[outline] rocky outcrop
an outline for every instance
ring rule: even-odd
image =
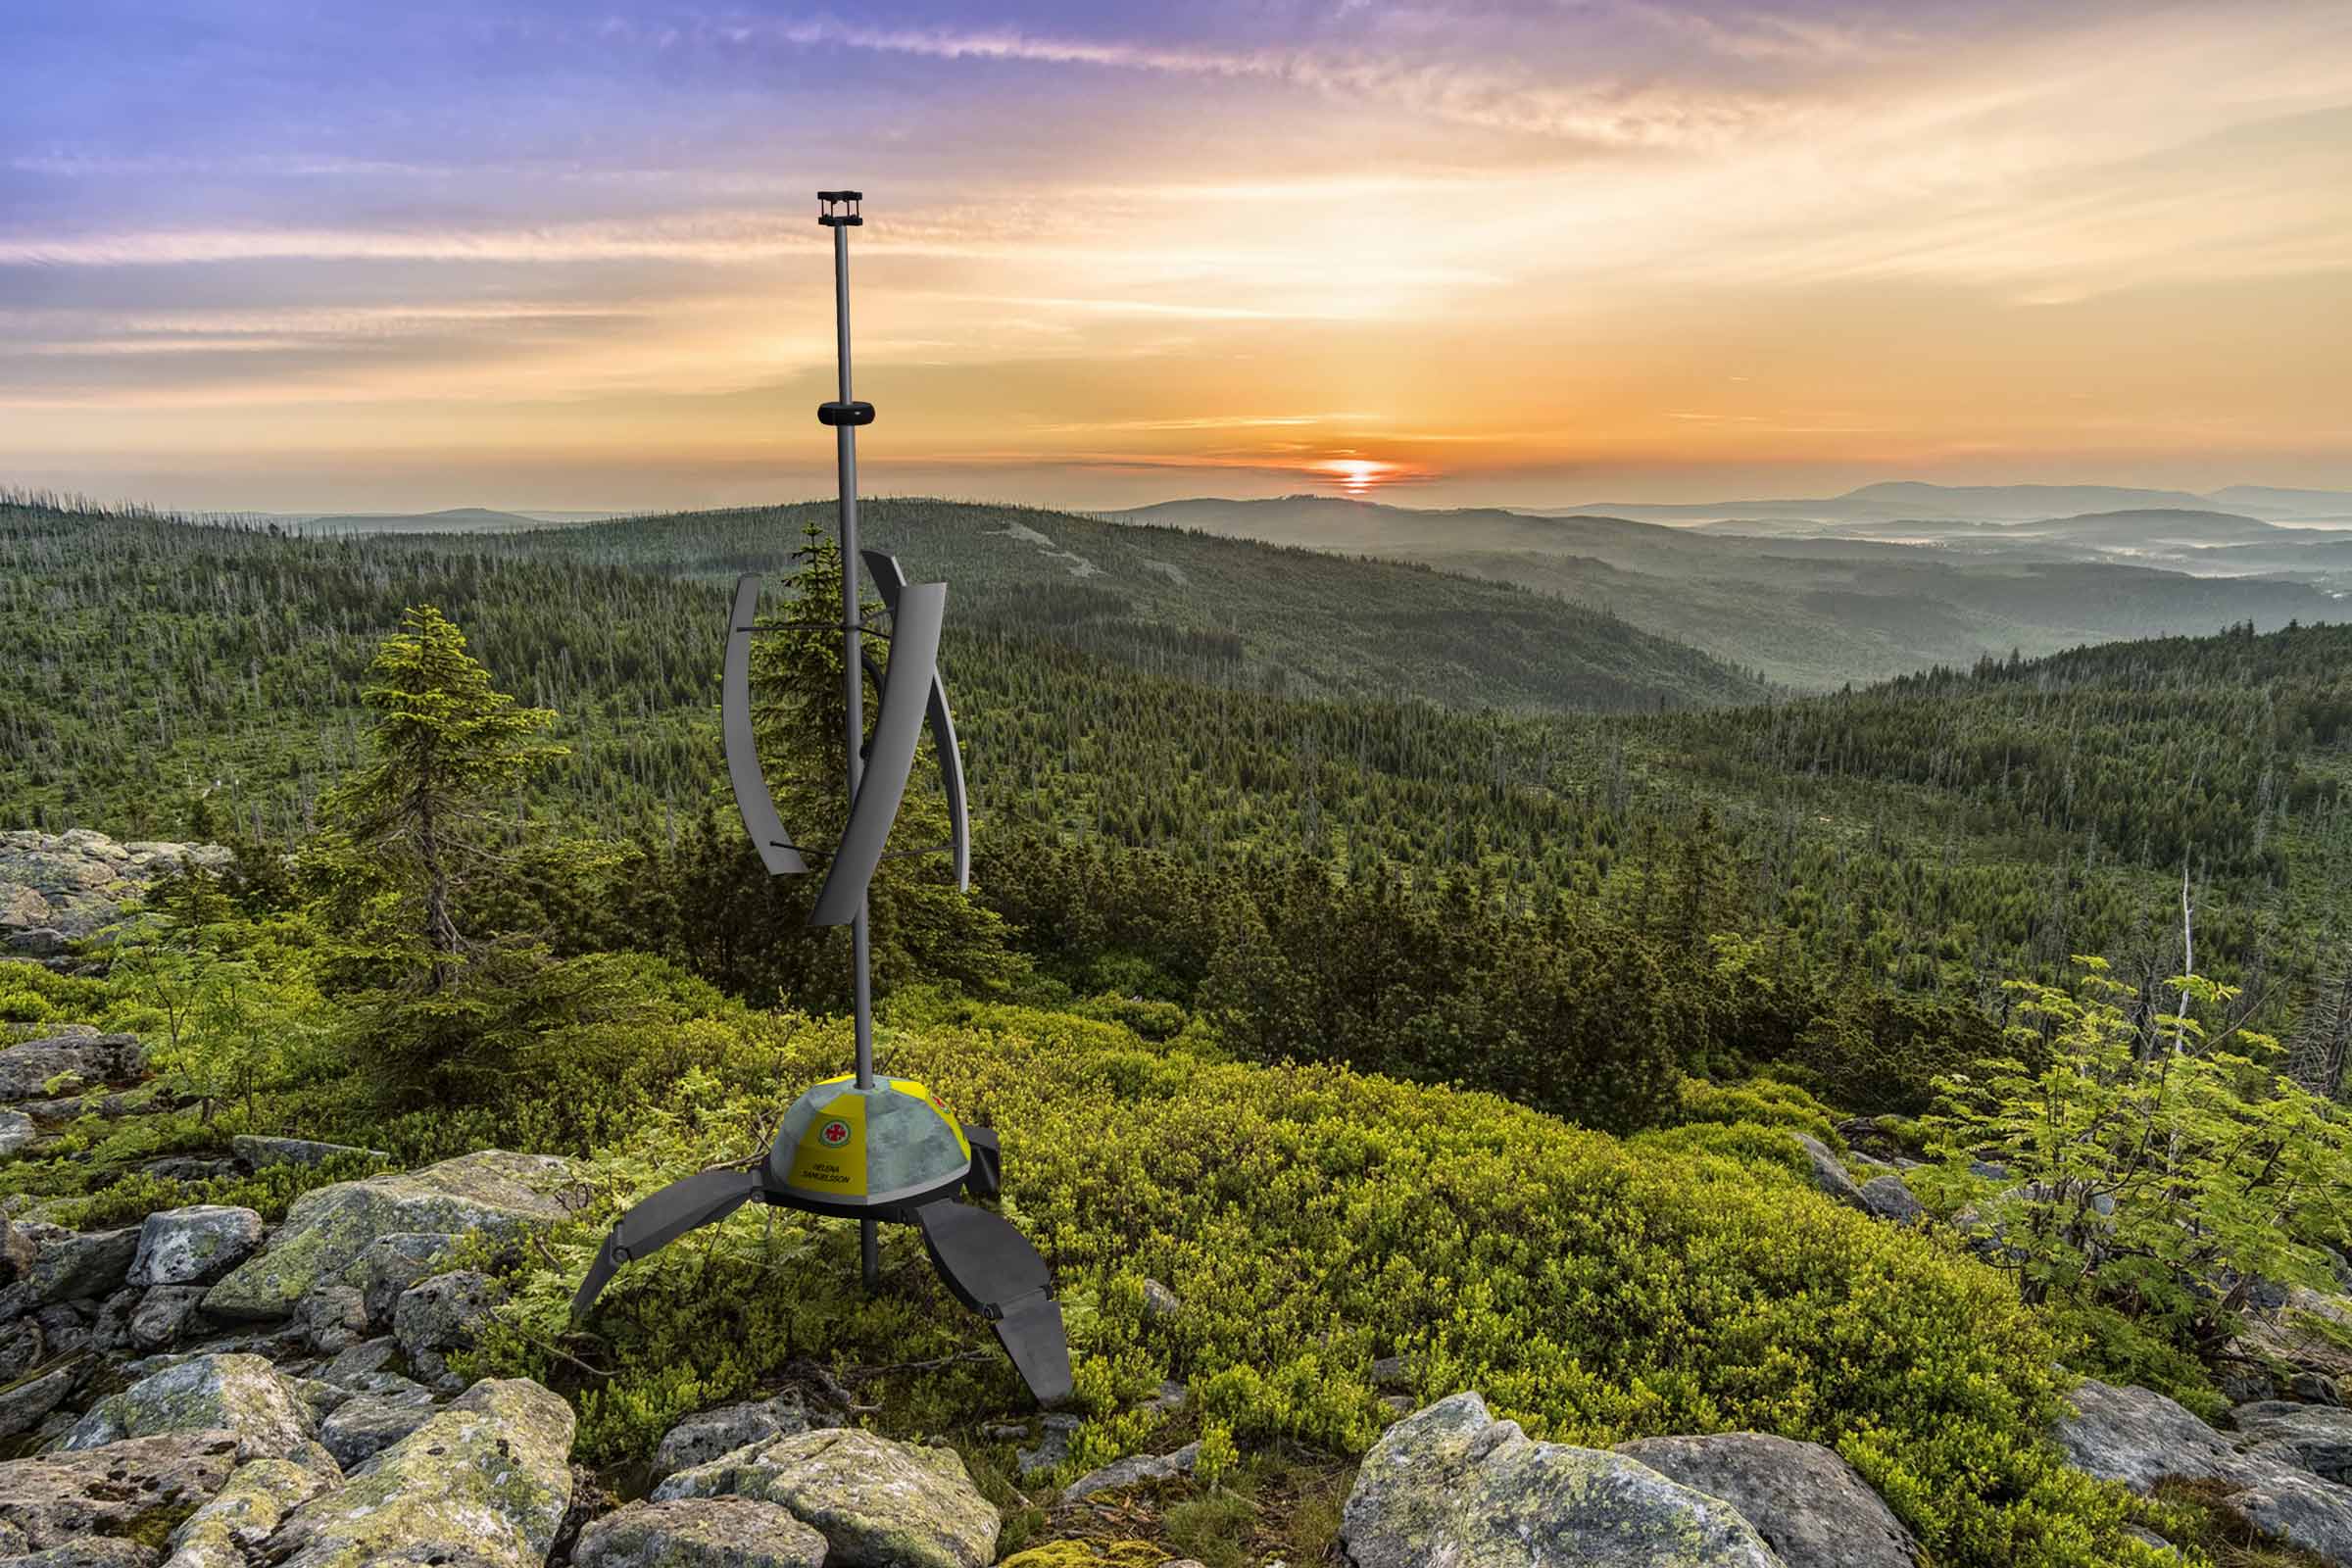
[[[238,1439],[235,1433],[217,1430],[179,1433],[118,1443],[99,1449],[47,1454],[0,1463],[0,1520],[20,1531],[32,1550],[67,1545],[95,1537],[127,1537],[188,1512],[220,1492],[237,1465]]]
[[[734,1496],[779,1505],[818,1532],[828,1544],[827,1568],[979,1568],[994,1561],[1002,1517],[976,1489],[954,1449],[902,1445],[861,1430],[839,1428],[780,1438],[673,1474],[654,1491],[653,1501]]]
[[[32,1242],[34,1257],[24,1275],[35,1300],[45,1303],[92,1299],[109,1296],[122,1288],[137,1251],[140,1230],[136,1227],[85,1233],[45,1224],[29,1223],[16,1226],[17,1233]]]
[[[230,866],[234,856],[225,847],[159,841],[119,842],[95,831],[75,828],[55,835],[34,831],[0,831],[0,949],[12,947],[40,956],[64,941],[85,936],[119,917],[123,905],[143,895],[157,878],[185,862],[218,871]]]
[[[231,1138],[231,1148],[238,1163],[250,1171],[285,1164],[314,1166],[343,1155],[361,1155],[387,1162],[392,1158],[387,1152],[352,1146],[285,1137],[240,1135]]]
[[[240,1459],[290,1456],[316,1437],[316,1418],[297,1387],[260,1355],[230,1353],[193,1356],[152,1374],[92,1407],[60,1446],[68,1451],[98,1448],[129,1439],[191,1431],[226,1430],[235,1437]]]
[[[355,1563],[440,1563],[477,1568],[539,1568],[549,1553],[570,1498],[572,1481],[567,1459],[575,1421],[563,1398],[527,1379],[480,1382],[340,1487],[299,1505],[270,1540],[268,1555],[276,1568],[347,1568]]]
[[[1764,1434],[1734,1433],[1713,1436],[1653,1438],[1617,1445],[1617,1449],[1683,1485],[1730,1503],[1744,1516],[1788,1568],[1916,1568],[1920,1545],[1859,1473],[1832,1448]]]
[[[2264,1401],[2236,1406],[2232,1412],[2242,1452],[2273,1458],[2339,1484],[2352,1483],[2352,1410],[2332,1406],[2279,1401]]]
[[[1783,1568],[1777,1556],[1732,1504],[1688,1487],[1624,1454],[1531,1442],[1514,1422],[1494,1420],[1478,1395],[1464,1392],[1440,1401],[1391,1426],[1366,1457],[1343,1511],[1342,1538],[1355,1568],[1422,1568],[1441,1561],[1456,1568],[1531,1568],[1544,1563],[1572,1563],[1595,1568]]]
[[[172,1551],[164,1568],[248,1568],[271,1535],[292,1509],[342,1481],[332,1467],[286,1458],[261,1458],[239,1466],[222,1490],[181,1524],[171,1538]]]
[[[285,1220],[261,1252],[242,1263],[208,1293],[205,1309],[220,1317],[269,1320],[290,1315],[304,1296],[334,1285],[368,1288],[363,1264],[378,1238],[397,1233],[427,1232],[445,1236],[477,1231],[497,1241],[515,1241],[532,1229],[566,1218],[574,1201],[574,1176],[568,1160],[487,1150],[423,1168],[314,1189],[296,1200]]]
[[[127,1283],[136,1286],[178,1286],[213,1281],[242,1261],[260,1246],[265,1229],[261,1214],[250,1208],[207,1203],[148,1214],[141,1227],[136,1253],[127,1275]]]
[[[740,1402],[700,1412],[677,1423],[662,1440],[655,1456],[653,1472],[657,1481],[684,1469],[705,1464],[747,1446],[839,1424],[831,1419],[812,1418],[800,1395],[788,1392],[764,1400]]]
[[[820,1568],[827,1560],[827,1539],[782,1506],[732,1496],[633,1503],[587,1526],[572,1553],[575,1568]]]

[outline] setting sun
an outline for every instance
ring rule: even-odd
[[[1382,461],[1350,458],[1325,460],[1315,466],[1315,470],[1328,481],[1336,481],[1341,489],[1349,496],[1361,497],[1396,478],[1401,471],[1398,465]]]

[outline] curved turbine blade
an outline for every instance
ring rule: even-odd
[[[946,584],[928,583],[904,586],[893,620],[891,654],[878,715],[868,746],[865,769],[845,829],[808,923],[819,927],[849,924],[856,916],[895,820],[913,761],[927,692],[935,678],[935,663],[945,606]]]
[[[604,1287],[622,1264],[646,1256],[693,1228],[724,1219],[760,1191],[760,1179],[757,1169],[728,1168],[699,1172],[658,1191],[625,1213],[610,1231],[590,1271],[578,1289],[570,1310],[575,1325],[585,1317]]]
[[[940,768],[951,820],[951,847],[957,889],[968,891],[970,858],[969,826],[962,763],[953,718],[944,686],[944,678],[935,667],[927,704],[927,717]],[[900,592],[907,580],[897,559],[880,551],[863,551],[860,555],[878,586],[887,608],[895,613]]]
[[[722,681],[722,727],[729,779],[742,821],[769,875],[804,874],[808,868],[780,820],[760,765],[751,705],[750,678],[753,635],[761,581],[756,573],[738,577],[731,612]]]

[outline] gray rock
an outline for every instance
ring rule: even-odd
[[[229,1205],[202,1204],[149,1214],[141,1226],[136,1252],[126,1282],[138,1286],[184,1285],[213,1281],[247,1258],[261,1244],[266,1229],[260,1214],[253,1209]]]
[[[1382,1392],[1396,1393],[1410,1392],[1413,1382],[1413,1371],[1409,1359],[1401,1354],[1376,1358],[1371,1364],[1370,1370],[1374,1387]]]
[[[94,1359],[85,1356],[72,1358],[0,1388],[0,1438],[11,1438],[32,1430],[70,1398],[95,1365]]]
[[[352,1146],[292,1138],[240,1135],[231,1139],[231,1148],[238,1162],[251,1172],[281,1164],[314,1166],[342,1155],[357,1154],[387,1162],[393,1158],[388,1152]]]
[[[387,1336],[361,1342],[337,1353],[317,1375],[323,1380],[347,1387],[356,1387],[354,1380],[388,1370],[399,1357],[397,1342]]]
[[[2333,1406],[2277,1401],[2265,1401],[2237,1406],[2231,1413],[2237,1425],[2239,1447],[2246,1452],[2264,1454],[2339,1484],[2352,1483],[2352,1411]]]
[[[828,1544],[827,1568],[979,1568],[994,1561],[1001,1515],[974,1487],[958,1455],[952,1449],[902,1445],[859,1429],[833,1429],[783,1437],[668,1477],[654,1492],[655,1502],[694,1497],[741,1496],[780,1505],[819,1532]]]
[[[35,1238],[17,1226],[12,1216],[0,1213],[0,1287],[14,1286],[27,1279],[39,1253],[39,1247]]]
[[[18,1232],[32,1238],[38,1250],[27,1276],[39,1300],[51,1302],[102,1298],[122,1289],[137,1251],[140,1230],[136,1227],[86,1233],[36,1223],[20,1224]]]
[[[91,1346],[102,1352],[119,1352],[134,1347],[131,1322],[144,1297],[144,1291],[141,1287],[128,1286],[111,1294],[100,1303],[92,1321]]]
[[[54,1037],[23,1042],[0,1049],[0,1102],[43,1102],[62,1092],[84,1090],[136,1077],[144,1067],[144,1054],[135,1036],[125,1034]]]
[[[799,1395],[788,1391],[765,1400],[739,1402],[696,1413],[675,1424],[658,1446],[652,1474],[656,1480],[713,1460],[744,1446],[837,1424],[830,1420],[811,1418]]]
[[[355,1395],[342,1401],[321,1423],[318,1439],[344,1469],[353,1470],[404,1439],[438,1413],[424,1390],[417,1390],[422,1397],[377,1395]]]
[[[1783,1568],[1778,1558],[1731,1503],[1681,1485],[1626,1455],[1531,1441],[1514,1422],[1493,1420],[1479,1395],[1464,1392],[1440,1401],[1390,1427],[1364,1460],[1343,1511],[1342,1539],[1356,1568],[1536,1568],[1540,1564],[1572,1564],[1587,1568]]]
[[[1615,1448],[1685,1486],[1726,1501],[1746,1518],[1788,1568],[1916,1568],[1921,1546],[1860,1474],[1832,1448],[1753,1432],[1696,1437],[1662,1437],[1621,1444]]]
[[[399,1296],[394,1316],[394,1333],[416,1378],[431,1385],[451,1380],[443,1351],[470,1347],[493,1308],[507,1298],[503,1287],[479,1271],[464,1270],[432,1276]]]
[[[92,1344],[88,1315],[70,1302],[56,1302],[42,1308],[32,1318],[42,1333],[48,1355],[53,1357],[90,1348]]]
[[[1196,1441],[1164,1455],[1133,1455],[1089,1472],[1070,1483],[1062,1492],[1063,1501],[1074,1501],[1098,1492],[1167,1480],[1190,1473],[1197,1461],[1200,1446]]]
[[[237,1169],[236,1162],[191,1155],[171,1155],[148,1161],[140,1167],[141,1173],[157,1179],[188,1183],[211,1180],[235,1173]]]
[[[1807,1156],[1814,1183],[1824,1194],[1850,1207],[1867,1211],[1868,1206],[1863,1200],[1860,1191],[1837,1154],[1818,1140],[1802,1133],[1792,1135]]]
[[[529,1380],[485,1380],[375,1458],[367,1471],[298,1506],[270,1541],[273,1568],[344,1568],[357,1564],[460,1564],[498,1568],[541,1568],[570,1501],[572,1479],[567,1459],[575,1420],[563,1398]]]
[[[1084,1419],[1073,1414],[1050,1413],[1043,1417],[1042,1430],[1035,1444],[1016,1450],[1016,1462],[1022,1481],[1030,1482],[1055,1471],[1069,1460],[1071,1441]]]
[[[95,1538],[68,1544],[0,1559],[0,1568],[154,1568],[160,1553],[136,1541],[106,1538]]]
[[[2068,1396],[2079,1413],[2058,1422],[2054,1435],[2071,1464],[2098,1479],[2118,1482],[2144,1496],[2151,1494],[2157,1482],[2169,1476],[2207,1481],[2228,1475],[2236,1456],[2227,1440],[2173,1399],[2141,1388],[2121,1388],[2086,1379]]]
[[[351,1285],[331,1285],[303,1298],[296,1307],[296,1322],[307,1343],[317,1351],[326,1354],[338,1354],[365,1341],[371,1326],[363,1290]]]
[[[327,1416],[358,1396],[354,1392],[339,1385],[309,1377],[289,1376],[289,1382],[316,1419],[322,1424]]]
[[[2287,1395],[2294,1400],[2306,1403],[2338,1406],[2342,1404],[2341,1390],[2335,1379],[2326,1374],[2308,1370],[2298,1372],[2289,1379]]]
[[[389,1331],[393,1325],[399,1296],[440,1270],[442,1262],[462,1246],[464,1239],[461,1235],[423,1232],[397,1232],[378,1236],[368,1248],[354,1269],[370,1330]]]
[[[572,1553],[575,1568],[819,1568],[827,1561],[827,1539],[780,1505],[733,1496],[632,1503],[587,1526]]]
[[[2222,1501],[2270,1536],[2338,1566],[2352,1565],[2352,1489],[2321,1479],[2300,1468],[2258,1454],[2246,1456],[2229,1478],[2235,1488]]]
[[[157,1351],[175,1343],[197,1317],[206,1289],[198,1285],[175,1285],[151,1288],[142,1295],[128,1322],[129,1343],[142,1349]]]
[[[1866,1210],[1877,1217],[1900,1225],[1915,1225],[1926,1219],[1925,1207],[1898,1174],[1889,1173],[1873,1177],[1859,1187],[1858,1194]]]
[[[188,1356],[94,1405],[60,1445],[66,1452],[90,1449],[131,1439],[201,1430],[228,1430],[237,1440],[239,1458],[286,1457],[316,1438],[316,1421],[298,1390],[267,1361],[250,1353]]]
[[[1174,1317],[1182,1310],[1181,1300],[1172,1290],[1157,1280],[1147,1278],[1142,1283],[1143,1304],[1147,1316],[1154,1318]]]
[[[38,1129],[29,1116],[19,1110],[0,1109],[0,1158],[17,1153],[30,1147],[39,1137]]]
[[[0,1520],[19,1528],[34,1549],[66,1545],[99,1536],[123,1537],[157,1520],[168,1520],[203,1503],[220,1491],[235,1467],[238,1439],[235,1433],[214,1430],[127,1440],[98,1450],[50,1453],[0,1463]]]
[[[446,1235],[479,1231],[495,1240],[510,1241],[569,1216],[580,1200],[571,1164],[561,1157],[484,1151],[424,1168],[314,1189],[298,1198],[265,1249],[213,1287],[205,1305],[217,1317],[272,1320],[290,1315],[301,1298],[317,1290],[337,1284],[368,1287],[360,1265],[379,1236],[423,1231]]]
[[[330,1467],[290,1458],[262,1458],[240,1465],[220,1493],[182,1523],[170,1540],[173,1549],[167,1568],[247,1568],[290,1510],[342,1481]]]
[[[24,1375],[44,1359],[44,1341],[37,1319],[24,1318],[0,1327],[0,1386]]]

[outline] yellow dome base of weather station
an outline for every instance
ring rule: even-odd
[[[956,1191],[971,1171],[972,1146],[956,1119],[926,1086],[911,1079],[876,1076],[870,1089],[859,1089],[851,1073],[812,1086],[788,1111],[766,1158],[768,1179],[794,1201],[818,1211],[857,1216],[879,1210],[901,1209]]]

